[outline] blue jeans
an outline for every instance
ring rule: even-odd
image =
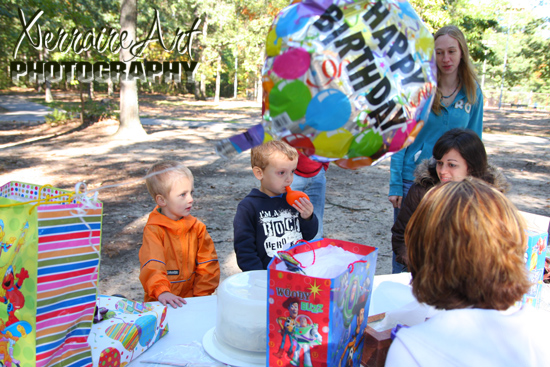
[[[323,234],[323,219],[325,202],[326,184],[326,180],[325,169],[322,167],[318,174],[315,176],[307,178],[294,174],[293,182],[291,185],[292,190],[296,190],[305,192],[309,196],[310,200],[314,207],[314,214],[318,217],[319,227],[315,239],[322,238]]]
[[[406,266],[396,261],[396,256],[395,252],[393,252],[392,261],[392,273],[394,274],[398,273],[407,272],[408,270]],[[403,195],[401,205],[403,205],[404,200],[409,190],[414,183],[414,181],[407,180],[403,180]],[[394,208],[394,224],[397,219],[400,209],[398,208]]]

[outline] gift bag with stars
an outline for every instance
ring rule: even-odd
[[[268,266],[268,293],[267,366],[359,366],[364,333],[367,323],[368,312],[378,249],[367,245],[325,238],[311,243],[304,242],[276,255]],[[322,272],[326,272],[327,276],[321,276]]]

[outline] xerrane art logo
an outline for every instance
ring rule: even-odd
[[[103,27],[98,31],[91,29],[84,32],[75,28],[69,33],[62,28],[58,28],[57,35],[48,29],[43,33],[38,21],[45,11],[39,10],[27,21],[23,10],[19,7],[19,17],[22,29],[13,53],[14,60],[16,60],[19,49],[23,41],[27,40],[34,49],[39,50],[45,49],[50,52],[59,52],[66,54],[71,51],[78,55],[89,50],[94,49],[101,54],[108,52],[116,54],[123,49],[128,49],[132,57],[128,60],[116,61],[103,61],[92,63],[84,61],[25,61],[11,61],[10,66],[10,76],[15,84],[23,77],[28,77],[30,82],[59,82],[65,78],[70,81],[74,78],[83,83],[95,81],[106,83],[110,81],[117,82],[121,80],[130,81],[139,80],[143,82],[181,82],[184,71],[188,81],[192,80],[198,63],[192,60],[191,46],[194,34],[199,32],[200,19],[195,19],[190,29],[186,31],[178,28],[169,47],[165,44],[158,10],[155,9],[155,17],[147,37],[140,41],[128,40],[128,32]],[[188,61],[133,61],[142,57],[144,50],[153,42],[158,42],[165,52],[176,52],[181,55],[187,55]]]

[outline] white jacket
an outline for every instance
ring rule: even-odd
[[[538,310],[527,305],[515,312],[478,309],[468,309],[450,310],[439,313],[424,323],[408,328],[400,329],[391,345],[386,361],[385,367],[435,366],[506,367],[550,366],[550,349],[549,345],[550,321],[550,313]]]

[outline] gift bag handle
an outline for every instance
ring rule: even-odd
[[[348,265],[348,269],[350,269],[349,273],[350,272],[351,274],[354,270],[354,264],[359,263],[368,263],[368,261],[366,260],[360,260],[353,262]]]
[[[313,253],[313,262],[309,265],[307,266],[310,266],[314,264],[316,260],[315,250],[314,249],[308,241],[302,239],[297,241],[296,241],[293,247],[294,247],[301,244],[308,244],[311,249]],[[283,253],[291,258],[297,263],[298,263],[301,268],[305,268],[305,266],[291,254],[287,251],[279,251],[279,253]]]
[[[295,245],[302,244],[307,244],[310,248],[313,254],[313,260],[311,264],[307,266],[310,266],[314,264],[315,264],[316,258],[315,250],[314,249],[309,242],[303,239],[296,241]],[[300,266],[304,267],[301,263]]]

